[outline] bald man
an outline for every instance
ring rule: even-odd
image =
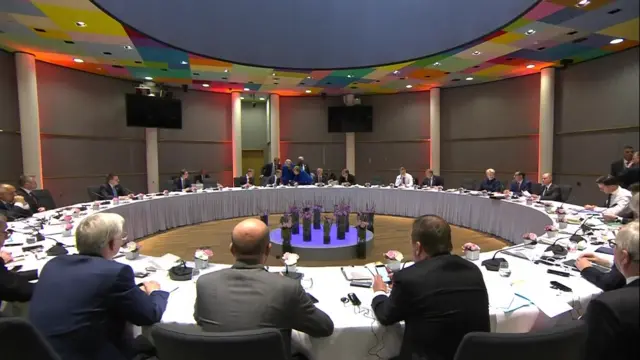
[[[32,213],[29,209],[28,211],[28,206],[25,201],[21,196],[16,196],[16,190],[14,186],[6,184],[0,184],[0,214],[6,217],[8,221],[14,221],[23,218],[31,217]]]
[[[552,183],[552,175],[548,173],[544,173],[542,176],[542,186],[540,189],[538,194],[533,194],[533,197],[543,201],[562,201],[562,196],[560,187]]]
[[[230,250],[237,262],[230,268],[202,275],[197,281],[197,295],[194,316],[195,320],[205,331],[222,332],[250,330],[260,328],[276,328],[282,331],[287,348],[291,349],[291,330],[295,329],[314,337],[326,337],[332,335],[334,326],[328,315],[316,308],[298,281],[266,270],[265,263],[269,255],[271,247],[268,227],[258,219],[248,219],[239,223],[232,231]]]

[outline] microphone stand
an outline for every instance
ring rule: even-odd
[[[481,264],[483,266],[489,271],[498,271],[502,263],[508,263],[507,259],[501,258],[496,258],[497,254],[505,251],[515,249],[520,247],[524,247],[526,245],[536,245],[538,241],[532,241],[531,243],[525,244],[519,244],[514,246],[501,249],[495,252],[491,259],[484,260]]]
[[[593,217],[597,215],[593,214],[588,216],[587,216],[584,221],[580,224],[578,228],[570,238],[570,241],[575,242],[577,243],[581,241],[586,240],[584,237],[577,235],[578,231],[583,230],[584,233],[591,230],[590,227],[586,225],[586,222]]]

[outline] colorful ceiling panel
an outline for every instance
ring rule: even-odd
[[[1,0],[0,5],[0,48],[10,52],[21,51],[35,54],[39,60],[88,72],[141,82],[147,78],[171,86],[187,85],[194,89],[219,92],[241,91],[290,95],[336,95],[348,93],[362,94],[422,91],[435,87],[447,87],[475,84],[535,73],[548,66],[560,66],[563,60],[581,62],[637,46],[640,40],[640,0],[544,0],[523,16],[502,29],[474,42],[444,53],[398,64],[356,69],[326,70],[303,70],[251,67],[202,57],[169,47],[123,25],[96,7],[88,0]],[[256,41],[267,41],[256,37]]]

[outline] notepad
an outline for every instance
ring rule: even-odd
[[[168,253],[159,258],[150,260],[149,262],[154,268],[167,271],[176,265],[176,263],[181,259],[178,256]]]
[[[372,273],[364,266],[354,266],[350,267],[346,267],[340,268],[344,276],[348,281],[357,280],[371,280],[373,277]]]

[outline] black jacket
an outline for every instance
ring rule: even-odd
[[[446,254],[419,262],[394,274],[393,280],[394,284],[390,296],[378,295],[372,301],[372,308],[379,322],[386,326],[405,320],[405,330],[399,360],[452,360],[459,344],[464,336],[470,332],[490,332],[490,327],[488,294],[481,271],[476,265],[458,256]]]
[[[32,216],[32,211],[18,207],[13,204],[5,203],[0,200],[0,214],[6,217],[8,221],[14,221],[23,218],[27,218]]]
[[[346,178],[344,176],[340,176],[338,181],[340,185],[341,184],[346,182],[352,185],[353,185],[356,183],[355,176],[351,174],[348,174]]]
[[[5,266],[4,260],[0,257],[0,301],[17,302],[26,302],[30,300],[32,296],[34,288],[34,284],[30,283],[27,278],[17,273],[8,270]]]
[[[552,183],[552,184],[549,185],[549,189],[545,191],[545,185],[541,185],[539,192],[537,195],[540,195],[540,200],[555,201],[562,201],[562,197],[561,190],[559,186]]]
[[[174,180],[174,190],[178,191],[182,191],[182,190],[191,188],[192,183],[191,182],[188,178],[183,180],[185,181],[182,184],[181,181],[181,177],[179,177]]]
[[[423,180],[421,185],[424,186],[440,186],[444,187],[444,182],[443,177],[434,175],[432,178],[431,184],[429,183],[429,179],[425,177]]]
[[[39,207],[40,207],[38,198],[37,198],[33,192],[29,193],[22,188],[18,188],[16,191],[16,195],[22,196],[25,200],[29,206],[32,213],[36,213],[37,212]]]
[[[108,183],[106,184],[102,184],[100,187],[99,193],[101,197],[102,200],[110,200],[114,198],[114,196],[113,191],[111,187]],[[129,195],[130,192],[125,189],[120,185],[119,184],[114,187],[116,191],[118,196],[124,196]]]
[[[618,289],[624,287],[626,283],[625,277],[621,274],[615,265],[611,269],[611,271],[607,273],[602,272],[594,267],[588,267],[582,270],[581,274],[585,279],[604,291],[609,291]]]
[[[637,279],[631,283],[619,289],[606,292],[591,300],[583,319],[586,323],[588,328],[588,337],[585,347],[587,360],[606,359],[637,359],[640,355],[640,347],[636,346],[640,335],[639,325],[640,317],[639,296],[640,292],[639,287],[640,280]]]

